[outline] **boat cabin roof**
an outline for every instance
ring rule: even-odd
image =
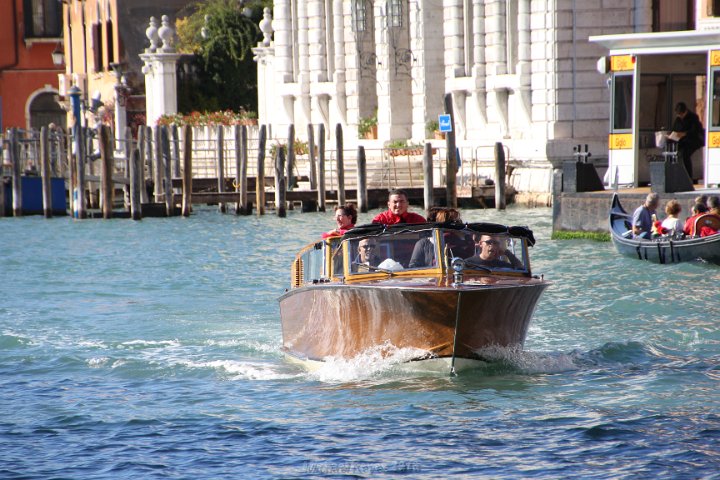
[[[343,239],[386,233],[390,234],[411,231],[427,230],[433,228],[438,228],[456,230],[469,230],[477,233],[484,234],[499,235],[504,234],[515,237],[520,237],[525,238],[531,247],[535,244],[533,233],[528,227],[522,226],[508,226],[500,224],[481,222],[472,223],[454,222],[437,223],[427,222],[429,223],[384,225],[380,224],[368,224],[357,226],[344,234]]]

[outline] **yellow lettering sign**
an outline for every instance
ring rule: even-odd
[[[609,149],[612,150],[633,149],[633,134],[609,134]]]
[[[710,54],[710,65],[713,66],[720,66],[720,50],[711,50],[709,54]]]
[[[620,55],[616,56],[611,56],[611,71],[627,71],[634,70],[635,62],[635,58],[631,55]]]
[[[720,148],[720,132],[709,132],[708,137],[708,147],[711,148]]]

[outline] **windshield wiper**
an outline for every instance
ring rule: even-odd
[[[394,275],[395,272],[391,270],[383,268],[371,266],[367,264],[359,262],[352,262],[352,266],[359,267],[357,273],[363,273],[365,272],[360,272],[359,268],[361,267],[371,273],[376,272],[386,273],[391,276]]]
[[[475,268],[484,270],[488,272],[491,272],[495,270],[491,268],[490,267],[466,260],[465,259],[466,266],[474,267]]]

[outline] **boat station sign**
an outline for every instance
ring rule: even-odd
[[[440,114],[438,117],[439,131],[445,133],[452,132],[452,128],[451,115],[447,114]]]

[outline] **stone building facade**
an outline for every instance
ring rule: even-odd
[[[255,51],[258,62],[260,121],[284,132],[288,124],[324,123],[330,136],[338,122],[344,126],[346,149],[359,142],[373,147],[398,138],[422,143],[428,136],[425,125],[444,111],[444,96],[451,93],[456,135],[462,161],[492,162],[492,145],[501,141],[507,149],[513,170],[510,181],[521,191],[551,192],[552,168],[573,155],[573,146],[588,143],[594,159],[601,161],[607,156],[608,94],[605,79],[596,72],[596,64],[604,49],[587,41],[589,36],[652,30],[652,0],[410,0],[275,0],[271,20],[264,25],[265,40]],[[357,140],[356,129],[361,118],[373,116],[377,111],[378,141]]]

